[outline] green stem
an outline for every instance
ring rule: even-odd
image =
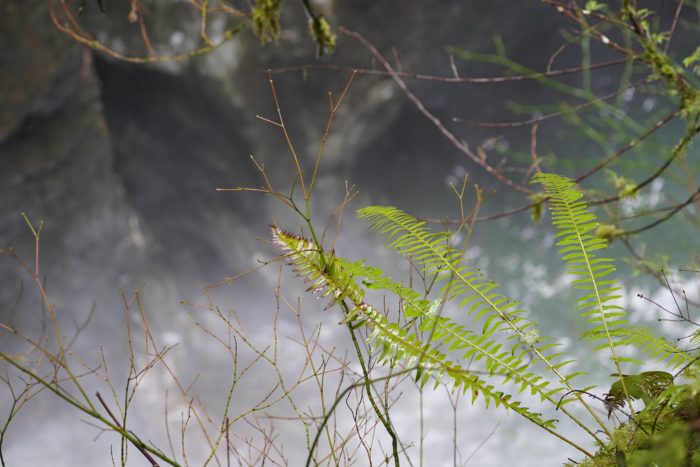
[[[140,448],[157,457],[168,464],[175,467],[180,467],[180,464],[169,458],[160,451],[146,444],[128,431],[104,417],[98,412],[87,407],[76,400],[71,396],[60,389],[60,387],[47,381],[29,369],[21,365],[5,353],[0,353],[0,358],[35,380],[44,387],[55,394],[69,404],[73,406],[87,415],[100,422],[108,428],[116,432],[131,442],[135,447]]]
[[[392,442],[392,452],[395,467],[399,467],[398,443],[398,439],[392,426],[388,413],[384,414],[377,405],[373,395],[371,381],[369,377],[369,373],[362,354],[361,349],[357,340],[356,335],[351,323],[347,323],[347,327],[349,331],[362,371],[364,379],[364,388],[373,409],[378,418],[391,438]],[[350,311],[346,303],[341,301],[341,307],[345,316],[349,315]]]

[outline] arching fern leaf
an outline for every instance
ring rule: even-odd
[[[352,272],[354,277],[361,280],[367,287],[390,291],[402,300],[404,316],[408,319],[418,318],[418,331],[422,334],[424,343],[443,348],[447,351],[459,355],[461,361],[485,361],[484,370],[491,376],[497,374],[503,377],[502,384],[512,381],[519,386],[521,392],[529,389],[532,395],[538,395],[541,400],[550,399],[556,394],[566,389],[562,387],[549,388],[550,382],[528,370],[529,349],[521,349],[517,353],[503,349],[503,344],[493,338],[495,328],[478,334],[455,322],[448,317],[438,315],[437,310],[443,301],[439,298],[432,301],[425,298],[415,290],[404,286],[383,275],[379,269],[367,266],[360,262],[349,263],[339,258],[337,259],[346,265],[345,269]],[[539,338],[533,335],[533,339]]]
[[[562,390],[568,391],[560,407],[573,420],[577,421],[562,405],[575,400],[579,401],[593,414],[592,410],[581,397],[582,391],[573,388],[570,380],[581,373],[564,374],[563,368],[574,360],[559,361],[563,354],[553,352],[555,345],[540,336],[534,323],[525,317],[519,304],[496,291],[497,284],[484,277],[479,271],[464,264],[462,252],[451,247],[447,242],[448,234],[442,232],[436,233],[427,228],[424,223],[392,206],[369,206],[358,211],[358,216],[366,220],[372,229],[387,236],[387,246],[410,258],[413,264],[424,269],[426,273],[435,273],[443,284],[439,296],[456,302],[483,325],[476,342],[485,346],[488,352],[479,357],[467,349],[463,355],[467,358],[483,358],[487,369],[518,376],[516,382],[521,385],[521,390],[527,388],[556,405],[553,395]],[[425,321],[424,329],[431,332],[436,343],[445,343],[450,349],[463,351],[470,347],[455,336],[464,336],[468,331],[463,327],[443,317]],[[532,370],[536,362],[541,362],[546,370],[554,374],[561,385],[545,391],[543,379]],[[497,360],[489,358],[489,354],[496,354],[500,352],[509,357]],[[496,332],[505,337],[502,342],[495,337]],[[579,423],[590,434],[595,437],[590,430]]]
[[[391,358],[403,359],[409,365],[419,364],[421,382],[425,383],[431,375],[438,382],[444,377],[450,379],[456,388],[470,392],[473,400],[481,396],[487,406],[492,403],[497,406],[501,405],[516,412],[548,430],[552,429],[555,420],[543,420],[540,414],[529,409],[504,392],[496,390],[494,386],[481,379],[477,373],[473,372],[450,360],[448,356],[413,333],[388,320],[386,316],[364,301],[364,290],[358,286],[353,276],[348,273],[344,266],[356,272],[363,265],[356,263],[349,263],[331,254],[327,254],[312,241],[273,226],[272,233],[274,242],[287,253],[298,274],[311,284],[309,290],[322,297],[330,297],[332,303],[344,301],[348,304],[349,314],[345,316],[346,321],[355,326],[365,325],[371,329],[370,340],[379,351],[381,361]],[[460,334],[465,339],[478,341],[477,337],[453,328],[451,332]],[[528,382],[528,386],[539,387],[544,391],[546,383]],[[503,368],[511,365],[514,358],[509,352],[507,356],[511,363],[502,363]],[[487,353],[490,349],[495,355],[499,355],[498,349],[485,347]],[[416,301],[413,306],[421,307],[426,304]],[[517,382],[523,383],[526,379],[519,377]],[[384,278],[385,284],[392,282]]]
[[[565,376],[558,370],[572,361],[552,363],[560,355],[549,353],[553,346],[540,336],[534,323],[525,317],[519,303],[508,298],[496,291],[497,284],[483,276],[479,271],[464,264],[462,252],[451,247],[447,242],[448,235],[443,232],[436,233],[427,228],[424,223],[394,207],[388,206],[369,206],[358,211],[358,216],[366,220],[372,229],[386,236],[388,246],[411,259],[413,263],[424,268],[428,272],[437,273],[444,284],[439,296],[444,296],[447,300],[456,299],[460,307],[467,309],[474,319],[483,323],[482,334],[486,339],[497,331],[502,331],[510,343],[510,351],[514,353],[518,349],[525,349],[528,353],[528,361],[541,361],[548,368],[556,373],[562,382],[568,383],[573,375]],[[530,358],[530,353],[534,354],[535,359]]]

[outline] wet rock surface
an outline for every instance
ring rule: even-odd
[[[248,158],[253,153],[281,188],[290,186],[291,159],[277,128],[255,119],[255,114],[275,117],[264,68],[313,63],[314,45],[306,35],[303,11],[291,4],[284,7],[285,30],[278,45],[262,46],[247,32],[215,53],[175,66],[133,65],[93,56],[51,26],[45,1],[0,3],[4,50],[0,55],[1,81],[0,139],[3,208],[0,214],[0,239],[15,246],[30,244],[18,211],[46,221],[46,275],[73,259],[95,258],[92,266],[80,262],[87,271],[108,263],[105,285],[120,277],[116,285],[125,285],[145,273],[179,284],[192,280],[208,281],[250,260],[247,230],[249,224],[263,225],[270,220],[252,197],[217,193],[216,186],[257,185],[260,180]],[[337,130],[329,139],[321,176],[338,181],[350,179],[370,195],[389,192],[394,199],[408,196],[412,184],[394,174],[407,163],[446,173],[463,158],[446,144],[432,144],[439,136],[384,77],[358,76],[335,124]],[[541,8],[537,5],[519,4],[507,15],[496,15],[497,1],[476,12],[457,2],[445,9],[419,2],[396,1],[351,5],[341,2],[328,7],[329,16],[337,23],[362,32],[384,52],[394,46],[397,53],[389,58],[401,69],[449,75],[449,61],[442,47],[452,43],[477,49],[490,47],[490,30],[518,34],[517,19]],[[295,139],[304,169],[311,168],[328,114],[327,91],[338,98],[350,73],[311,70],[274,76],[288,128]],[[89,3],[81,20],[92,34],[141,53],[133,25],[124,20],[129,11],[123,6],[110,5],[105,16]],[[152,37],[167,38],[167,33],[189,32],[179,10],[156,2],[150,10]],[[365,49],[351,38],[340,35],[337,53],[328,60],[339,65],[377,67]],[[412,82],[412,87],[434,111],[457,111],[462,102],[434,100],[431,82]],[[520,43],[524,49],[531,40],[557,42],[557,34],[542,38],[538,29]],[[485,108],[484,93],[474,94],[470,107]],[[540,30],[551,32],[553,26],[543,23]],[[472,75],[479,70],[463,66]],[[10,274],[5,261],[2,274]]]

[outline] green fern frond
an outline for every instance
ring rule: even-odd
[[[517,353],[502,349],[503,345],[492,338],[495,329],[492,325],[484,332],[477,334],[447,317],[437,315],[437,310],[443,301],[439,298],[433,301],[426,299],[413,289],[404,286],[383,275],[380,269],[366,266],[362,261],[352,263],[344,262],[344,268],[348,271],[352,271],[353,277],[360,279],[365,286],[370,288],[390,291],[401,299],[404,314],[408,319],[415,318],[419,320],[418,330],[424,336],[430,336],[430,346],[443,348],[446,352],[457,353],[462,361],[484,362],[485,370],[491,376],[497,374],[504,377],[503,384],[511,381],[518,385],[521,392],[529,389],[532,395],[537,395],[543,400],[550,399],[556,394],[565,390],[564,387],[549,388],[550,382],[527,370],[530,358],[529,349],[522,349]],[[533,342],[541,337],[531,330]]]
[[[475,320],[483,323],[482,332],[474,343],[484,344],[486,352],[480,357],[466,349],[465,355],[486,359],[487,372],[494,368],[519,378],[516,382],[523,385],[521,389],[529,388],[553,403],[552,394],[566,389],[567,394],[561,405],[576,400],[582,404],[605,430],[604,424],[581,396],[581,392],[573,388],[571,380],[582,373],[565,374],[563,368],[574,360],[557,361],[563,357],[563,353],[553,353],[554,344],[539,337],[537,329],[533,322],[524,317],[524,313],[519,304],[496,291],[497,284],[483,276],[479,271],[464,264],[462,252],[449,246],[447,232],[434,233],[424,223],[392,206],[371,206],[358,210],[358,217],[366,220],[372,229],[387,236],[387,245],[401,254],[410,258],[413,264],[438,277],[444,284],[439,295],[448,299],[455,299],[461,308],[466,309]],[[444,342],[453,349],[460,350],[467,348],[459,336],[467,334],[465,328],[450,321],[446,318],[440,317],[433,320],[425,320],[423,327],[426,331],[432,331],[434,340]],[[536,362],[541,362],[547,370],[556,376],[561,386],[547,392],[538,386],[540,379],[530,371]],[[497,331],[504,332],[509,343],[510,350],[501,350],[502,344],[494,341],[493,336]],[[596,439],[596,435],[562,407],[562,411]],[[496,354],[500,357],[498,362],[488,358]],[[500,362],[507,363],[503,367]]]
[[[510,337],[523,342],[527,341],[527,329],[536,327],[534,323],[523,316],[523,311],[518,308],[518,303],[494,291],[498,284],[486,278],[477,270],[463,265],[463,253],[448,244],[449,234],[445,232],[434,232],[426,227],[424,223],[392,206],[369,206],[358,211],[358,217],[367,221],[371,229],[386,236],[387,245],[404,256],[411,258],[412,262],[429,273],[438,274],[438,278],[446,282],[439,294],[448,300],[463,296],[460,306],[468,308],[476,321],[482,318],[487,320],[484,331],[506,330],[510,333]],[[493,311],[493,316],[484,316]],[[517,347],[520,341],[512,344]]]
[[[613,353],[615,344],[612,333],[616,329],[622,329],[628,326],[625,310],[611,302],[621,297],[617,292],[621,289],[615,280],[605,278],[615,271],[612,259],[597,256],[594,252],[607,247],[607,241],[603,238],[598,237],[593,233],[598,226],[596,216],[588,211],[587,203],[581,200],[583,194],[576,189],[572,180],[555,174],[538,174],[533,178],[533,182],[542,184],[550,200],[550,209],[552,213],[552,223],[557,229],[559,251],[567,265],[567,271],[577,278],[571,282],[576,289],[584,290],[584,294],[576,300],[578,305],[593,327],[583,336],[594,339],[604,338]]]
[[[422,328],[427,334],[432,333],[434,341],[447,345],[448,349],[462,351],[465,359],[483,359],[487,370],[505,374],[520,386],[521,391],[527,389],[556,405],[553,395],[565,390],[568,394],[561,405],[575,400],[582,401],[580,392],[574,390],[570,380],[582,373],[564,374],[564,367],[574,361],[570,359],[561,361],[562,354],[553,352],[555,345],[540,336],[534,323],[523,316],[523,312],[518,303],[495,291],[497,284],[487,279],[479,271],[464,264],[462,252],[449,246],[447,232],[434,233],[424,223],[393,207],[371,206],[358,210],[358,216],[366,220],[372,229],[386,236],[389,247],[410,258],[413,263],[431,273],[436,273],[444,285],[439,295],[448,299],[456,299],[461,308],[466,308],[476,321],[480,321],[483,326],[481,333],[473,336],[462,326],[442,317],[424,321]],[[553,388],[546,388],[547,381],[531,370],[538,361],[557,377],[560,384]],[[493,337],[497,331],[504,332],[509,345],[505,347]],[[475,344],[483,346],[475,351]],[[567,415],[573,417],[563,409]]]
[[[517,401],[513,400],[511,395],[497,390],[474,373],[453,362],[438,349],[425,342],[417,335],[388,320],[386,316],[364,301],[364,290],[357,285],[354,278],[343,266],[349,264],[351,270],[356,273],[362,268],[360,263],[349,263],[332,255],[327,255],[312,241],[282,230],[272,226],[273,241],[287,253],[297,273],[311,283],[309,290],[322,297],[331,297],[333,303],[348,300],[350,313],[344,319],[353,326],[368,326],[371,330],[369,339],[380,352],[379,359],[385,361],[391,358],[403,359],[409,366],[418,364],[420,383],[424,384],[430,376],[438,383],[444,377],[448,377],[459,390],[471,392],[473,401],[480,395],[487,406],[492,403],[497,406],[501,405],[520,414],[541,426],[550,429],[556,421],[542,419],[540,414],[532,411]],[[543,391],[547,384],[529,382],[527,386],[539,388]],[[374,271],[369,270],[368,275],[377,277]],[[414,306],[422,306],[425,304],[415,301]],[[516,381],[522,383],[526,380],[521,377]],[[508,354],[511,361],[515,358]],[[389,281],[384,277],[385,284]],[[461,333],[466,338],[467,333]]]
[[[616,348],[623,343],[618,336],[629,326],[625,310],[612,302],[621,296],[617,293],[620,289],[615,280],[606,278],[615,271],[612,259],[597,256],[595,251],[607,248],[607,241],[593,234],[598,226],[596,216],[589,211],[587,203],[581,199],[584,193],[576,189],[574,182],[570,179],[554,174],[538,173],[533,178],[532,183],[541,183],[549,197],[552,222],[557,229],[559,252],[567,265],[567,271],[577,278],[572,281],[572,287],[583,291],[583,295],[577,299],[577,305],[592,326],[582,337],[591,340],[604,340],[605,344],[600,346],[608,348],[618,374],[622,375],[621,362],[633,360],[617,355]],[[620,380],[627,399],[630,399],[622,377]]]
[[[482,335],[488,338],[497,331],[503,331],[511,342],[510,349],[511,353],[523,348],[532,353],[550,369],[554,369],[562,381],[567,381],[566,377],[558,373],[558,366],[551,362],[553,355],[546,355],[546,351],[552,348],[552,344],[545,344],[545,338],[538,337],[538,332],[534,322],[524,317],[524,311],[519,307],[519,303],[503,295],[496,291],[497,284],[485,277],[480,271],[463,264],[463,253],[448,244],[449,233],[441,232],[436,233],[426,227],[424,222],[419,221],[395,207],[387,206],[369,206],[358,211],[358,217],[365,219],[374,231],[386,235],[388,246],[403,255],[411,258],[412,262],[430,273],[434,273],[445,282],[439,295],[448,299],[458,299],[459,308],[466,308],[475,321],[483,322]]]

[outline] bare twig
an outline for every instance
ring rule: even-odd
[[[117,427],[121,429],[122,431],[126,431],[121,425],[119,421],[112,412],[109,407],[104,400],[99,392],[96,392],[96,396],[106,411]],[[152,467],[159,467],[159,465],[156,461],[144,448],[144,443],[136,443],[132,441],[132,443],[151,464]]]
[[[349,71],[361,75],[392,76],[396,75],[402,78],[458,84],[489,84],[536,80],[543,77],[554,77],[580,73],[585,70],[594,70],[625,64],[630,59],[624,58],[592,64],[588,67],[573,67],[524,75],[493,76],[481,77],[465,77],[458,75],[455,68],[451,66],[452,76],[443,76],[394,70],[393,72],[382,70],[330,64],[310,64],[269,69],[273,74],[281,74],[300,71],[304,72],[311,70]],[[454,64],[454,58],[450,58],[452,64]]]
[[[357,40],[370,51],[375,58],[381,63],[390,74],[399,87],[414,105],[452,144],[456,148],[488,173],[507,186],[526,195],[531,195],[533,191],[515,182],[508,178],[500,171],[489,164],[471,150],[467,144],[461,141],[450,131],[442,123],[433,113],[428,110],[422,102],[410,91],[402,78],[394,72],[393,67],[373,45],[359,33],[342,28],[341,32]]]

